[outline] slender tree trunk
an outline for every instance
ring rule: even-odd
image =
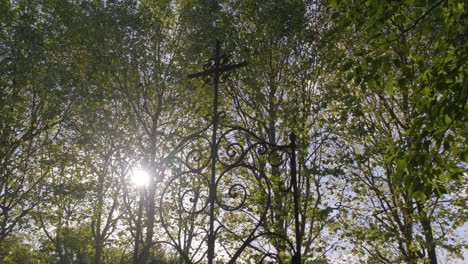
[[[418,210],[420,217],[421,225],[422,225],[425,238],[425,242],[427,249],[428,255],[430,262],[428,263],[432,264],[436,264],[438,263],[437,258],[435,242],[433,237],[433,233],[431,224],[423,205],[422,204],[418,202],[417,205]]]
[[[149,184],[148,197],[147,209],[146,228],[146,234],[144,246],[140,255],[140,259],[139,264],[146,264],[149,258],[151,253],[151,249],[154,233],[155,210],[155,192],[156,190],[154,180],[149,180],[152,182]]]
[[[140,191],[140,197],[138,210],[138,214],[136,222],[136,226],[135,239],[133,257],[133,264],[139,264],[138,260],[140,256],[139,251],[140,245],[140,241],[142,230],[142,215],[144,195],[143,191]]]
[[[102,238],[102,234],[101,228],[102,220],[101,215],[102,217],[102,211],[104,200],[103,196],[104,182],[103,176],[99,173],[98,179],[99,183],[98,188],[98,194],[97,215],[95,223],[93,220],[94,227],[93,234],[94,232],[95,247],[94,264],[101,264],[103,242],[101,238]]]
[[[278,183],[279,191],[273,194],[273,211],[275,223],[278,229],[276,230],[281,236],[287,237],[287,231],[285,218],[287,217],[284,212],[285,212],[285,200],[284,193],[281,191],[287,188],[282,180],[279,180]],[[277,107],[274,101],[275,101],[276,91],[277,91],[276,87],[272,85],[269,92],[268,121],[269,119],[267,130],[266,132],[268,137],[269,142],[276,143],[277,137],[276,121],[277,119]],[[287,253],[287,248],[285,240],[280,239],[274,245],[278,252],[278,253],[282,252]],[[280,175],[279,168],[273,167],[271,173],[271,177],[276,180]],[[283,264],[283,259],[278,259],[279,264]]]
[[[92,263],[97,264],[101,264],[102,262],[102,256],[103,248],[103,244],[101,239],[95,241],[96,245],[95,249],[94,262]]]

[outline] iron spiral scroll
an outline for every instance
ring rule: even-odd
[[[214,87],[213,112],[211,121],[205,128],[184,138],[168,156],[164,163],[168,173],[160,192],[159,207],[160,226],[168,239],[154,242],[172,246],[178,253],[182,262],[189,263],[236,263],[247,249],[263,255],[260,259],[274,258],[275,253],[263,252],[257,248],[262,238],[273,237],[284,240],[293,253],[293,263],[300,263],[300,237],[296,236],[295,244],[287,237],[265,231],[265,225],[272,201],[272,182],[267,172],[273,168],[289,176],[287,191],[297,191],[297,184],[295,164],[295,136],[291,135],[291,145],[277,145],[266,141],[243,127],[223,124],[224,114],[218,111],[218,86],[229,77],[228,71],[246,65],[246,63],[229,65],[229,57],[220,55],[219,43],[217,43],[214,58],[204,65],[204,72],[191,75],[190,77],[203,77],[206,84]],[[298,201],[296,192],[294,202]],[[299,215],[296,210],[296,221]]]
[[[216,224],[215,237],[221,239],[230,236],[237,242],[223,246],[221,241],[215,245],[225,251],[230,251],[229,262],[234,263],[245,249],[254,241],[264,236],[280,236],[266,232],[261,228],[270,209],[272,190],[271,181],[265,171],[257,168],[258,158],[264,158],[269,166],[281,168],[287,166],[287,162],[290,158],[290,146],[277,146],[261,140],[246,130],[238,127],[221,127],[226,129],[214,144],[218,145],[218,167],[216,180],[214,184],[217,195],[215,201],[217,215],[214,220]],[[160,195],[160,224],[170,239],[170,243],[178,252],[187,263],[197,263],[197,258],[197,252],[190,252],[189,248],[183,245],[185,241],[181,241],[174,235],[179,227],[174,222],[192,221],[194,226],[206,226],[208,219],[210,176],[210,165],[211,147],[213,143],[206,135],[198,134],[190,137],[190,140],[180,145],[177,152],[173,153],[167,161],[167,166],[175,172],[166,182]],[[209,231],[203,229],[196,235],[203,238],[198,241],[192,241],[192,245],[198,243],[201,248],[206,248],[206,239]],[[243,229],[250,225],[248,232],[237,231],[235,225]],[[238,134],[245,136],[246,140],[234,140]],[[247,225],[232,221],[233,216],[239,219]],[[281,238],[287,240],[287,244],[293,244],[286,238]],[[203,259],[203,253],[198,258]]]

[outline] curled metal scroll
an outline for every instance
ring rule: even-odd
[[[268,264],[272,261],[276,263],[280,262],[282,260],[281,259],[280,255],[276,252],[267,252],[257,247],[252,246],[253,252],[254,252],[250,258],[251,261],[254,261],[254,263],[264,263],[264,261],[269,261]],[[257,235],[254,239],[257,240],[262,238],[269,239],[278,239],[284,242],[286,246],[290,249],[290,251],[295,253],[295,249],[293,244],[291,240],[289,238],[274,232],[265,232]]]
[[[203,70],[206,72],[214,70],[216,66],[215,65],[216,62],[214,58],[210,58],[203,66]],[[214,77],[210,74],[205,76],[204,75],[203,81],[208,85],[213,85],[214,83]]]
[[[179,226],[191,221],[199,224],[198,237],[204,237],[191,244],[196,245],[202,245],[208,235],[208,231],[204,225],[207,221],[210,184],[213,184],[216,191],[215,205],[218,209],[216,219],[218,225],[215,234],[219,239],[217,243],[231,256],[231,263],[235,263],[245,249],[255,240],[263,237],[270,236],[280,239],[278,235],[264,232],[262,226],[265,221],[270,209],[272,190],[272,183],[264,168],[275,169],[283,174],[287,172],[288,148],[267,143],[249,131],[238,127],[223,127],[216,141],[217,160],[218,164],[217,175],[214,183],[210,183],[210,169],[213,143],[207,135],[209,131],[192,136],[189,140],[179,146],[178,151],[173,153],[172,158],[167,160],[168,166],[173,173],[166,181],[160,193],[160,223],[174,248],[192,259],[196,247],[189,249],[185,248],[178,235],[183,228]],[[260,169],[258,164],[260,158],[268,166]],[[228,236],[235,237],[235,240],[221,239]],[[243,229],[239,231],[239,221],[242,222]],[[286,244],[292,244],[287,239]]]
[[[210,162],[211,150],[211,142],[207,136],[201,135],[195,135],[187,143],[186,141],[184,145],[180,146],[178,152],[172,154],[166,161],[170,168],[176,166],[183,167],[180,169],[191,171],[200,171],[206,168]]]
[[[257,137],[252,137],[251,133],[246,131],[246,130],[235,127],[234,128],[230,128],[222,134],[220,136],[218,142],[218,160],[222,165],[227,167],[239,165],[241,163],[251,163],[254,156],[251,155],[263,155],[267,154],[268,144],[264,141],[259,141]]]
[[[218,234],[219,237],[230,236],[235,238],[230,240],[220,239],[219,243],[231,257],[229,263],[235,263],[242,253],[254,239],[261,230],[262,225],[266,219],[271,203],[271,186],[269,181],[267,175],[257,168],[245,164],[228,167],[218,178],[216,183],[217,197],[216,203],[221,210],[217,218],[223,225]],[[240,178],[234,180],[234,182],[230,183],[234,175],[238,175]]]
[[[206,240],[206,231],[203,227],[206,220],[205,212],[209,204],[209,179],[205,171],[210,164],[211,148],[211,142],[206,135],[209,125],[198,132],[190,135],[183,139],[165,161],[169,176],[163,181],[159,194],[159,223],[169,241],[166,243],[176,250],[186,263],[191,263]],[[179,233],[186,233],[190,231],[192,238],[181,239]],[[191,221],[195,228],[186,225],[187,221]]]
[[[269,185],[268,178],[254,167],[243,164],[244,165],[239,165],[227,167],[224,171],[222,171],[216,181],[215,186],[217,194],[216,198],[216,202],[219,207],[226,211],[230,211],[230,212],[242,209],[249,198],[254,198],[260,191],[265,190],[265,196],[269,193],[268,189]]]
[[[217,69],[225,67],[230,64],[230,56],[228,55],[223,55],[218,58],[218,65],[216,59],[217,58],[210,58],[203,66],[203,71],[208,73],[212,73],[213,74],[208,74],[203,76],[203,80],[205,84],[209,85],[213,85],[215,81],[215,79],[214,75]],[[219,78],[219,83],[225,83],[230,76],[230,73],[228,71],[220,73]]]
[[[288,173],[287,160],[291,158],[288,154],[291,145],[277,145],[264,140],[245,128],[223,124],[226,120],[224,113],[218,111],[218,84],[225,82],[230,75],[229,71],[246,65],[246,63],[230,64],[230,56],[220,55],[220,45],[218,41],[215,52],[215,57],[208,60],[203,66],[203,72],[189,75],[189,78],[202,77],[205,83],[214,87],[214,98],[212,118],[208,126],[182,140],[166,160],[166,166],[170,171],[170,176],[164,180],[160,193],[160,224],[170,241],[170,245],[178,251],[186,263],[193,263],[195,256],[208,257],[208,263],[214,263],[215,256],[214,249],[218,247],[223,249],[230,258],[228,263],[236,263],[241,255],[255,240],[270,236],[277,236],[273,239],[282,239],[283,237],[266,232],[264,226],[271,205],[273,180],[268,176],[272,171],[274,175]],[[208,246],[207,252],[200,252],[203,248],[205,241]],[[294,250],[292,243],[285,237],[286,243]],[[292,185],[287,182],[287,190]],[[269,253],[269,258],[273,257],[274,253]]]
[[[201,173],[190,171],[185,171],[168,179],[160,193],[159,210],[160,225],[165,232],[165,234],[170,241],[171,246],[183,257],[186,263],[192,263],[187,260],[193,259],[196,255],[195,249],[203,246],[206,235],[206,231],[203,227],[206,220],[206,216],[205,212],[209,204],[208,198],[209,194],[209,185],[208,178]],[[180,236],[181,233],[191,233],[190,241],[186,238]],[[190,221],[193,226],[186,225]],[[201,236],[202,239],[196,238]]]
[[[229,65],[231,58],[231,56],[229,55],[224,55],[220,57],[220,65],[221,67],[225,67],[225,66]],[[227,71],[222,74],[221,73],[220,79],[220,83],[225,83],[230,76],[231,75],[230,72]]]

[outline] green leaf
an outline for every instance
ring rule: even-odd
[[[388,94],[392,96],[394,95],[393,85],[391,81],[389,79],[385,85],[385,89]]]
[[[450,179],[450,175],[446,173],[442,174],[441,174],[439,178],[442,182],[446,182]]]
[[[331,0],[330,2],[330,6],[334,9],[338,11],[339,10],[339,6],[337,0]]]
[[[407,168],[407,162],[405,158],[401,158],[403,159],[398,159],[396,162],[396,167],[398,172],[402,172],[403,170]]]
[[[416,191],[413,193],[413,197],[417,200],[423,203],[426,201],[426,195],[421,191]]]
[[[377,85],[376,81],[372,79],[370,80],[367,81],[367,82],[369,86],[369,88],[373,89],[377,89],[378,86]]]
[[[449,115],[445,114],[444,117],[444,121],[445,125],[450,125],[452,122],[452,120]]]

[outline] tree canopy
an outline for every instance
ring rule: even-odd
[[[241,0],[0,0],[0,263],[135,263],[207,263],[208,205],[203,204],[211,194],[203,177],[197,176],[212,158],[204,156],[213,146],[207,133],[212,127],[214,89],[201,78],[188,79],[188,75],[206,69],[217,40],[232,63],[246,61],[248,66],[232,70],[219,86],[219,117],[227,127],[242,127],[245,138],[228,130],[217,147],[225,150],[217,162],[230,170],[212,169],[221,174],[216,201],[221,208],[211,213],[218,217],[215,263],[227,263],[229,258],[244,263],[461,263],[468,250],[467,221],[468,209],[467,90],[468,55],[466,2],[459,0],[356,1],[352,0]],[[291,143],[290,133],[295,134],[295,152],[298,180],[293,185],[287,152],[268,152],[261,143],[246,155],[242,168],[232,165],[244,146],[258,140],[278,148]],[[132,178],[142,168],[148,176],[146,185],[137,185]],[[302,260],[295,259],[297,240],[301,241]],[[293,194],[292,185],[298,186],[297,198]]]

